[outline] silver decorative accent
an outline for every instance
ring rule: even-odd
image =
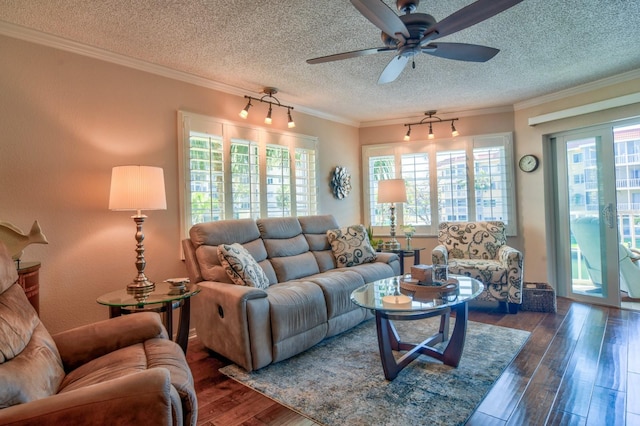
[[[350,180],[351,178],[349,173],[345,167],[341,166],[337,166],[334,171],[332,177],[331,184],[333,192],[335,198],[340,199],[344,199],[348,195],[352,188]]]

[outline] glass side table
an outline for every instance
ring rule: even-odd
[[[180,314],[176,341],[186,355],[187,350],[190,316],[190,299],[201,291],[200,286],[193,284],[186,284],[181,288],[166,282],[155,283],[155,290],[141,295],[132,294],[125,288],[105,294],[97,298],[97,303],[108,306],[110,318],[132,313],[149,311],[163,313],[163,323],[170,337],[173,338],[173,310],[180,307]]]

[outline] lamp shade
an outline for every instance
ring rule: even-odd
[[[112,172],[109,205],[109,210],[166,210],[166,199],[163,169],[159,167],[141,166],[119,166],[113,167]]]
[[[404,179],[390,179],[388,180],[384,180],[378,181],[378,203],[387,203],[406,202],[407,200],[405,181]]]

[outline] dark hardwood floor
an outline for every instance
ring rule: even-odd
[[[526,330],[532,333],[522,350],[506,369],[469,420],[467,425],[640,425],[640,312],[615,309],[574,302],[559,297],[557,314],[521,312],[515,315],[504,314],[493,308],[471,308],[469,318],[473,321]],[[195,379],[199,403],[199,425],[313,425],[313,422],[260,394],[222,375],[217,370],[230,362],[209,352],[196,337],[190,340],[187,357]]]

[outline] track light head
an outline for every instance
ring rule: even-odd
[[[295,123],[291,115],[291,108],[288,108],[287,114],[288,116],[288,128],[293,128],[295,127]]]
[[[435,136],[434,136],[432,128],[432,123],[429,123],[429,128],[428,139],[434,139]]]
[[[452,119],[451,124],[451,133],[452,137],[456,137],[460,134],[459,133],[455,127],[454,125],[454,121]]]
[[[271,119],[272,111],[272,104],[270,104],[267,116],[266,116],[264,121],[265,123],[266,124],[271,125],[272,123],[272,117]]]
[[[248,115],[248,112],[249,108],[253,105],[251,104],[251,100],[250,98],[246,106],[245,107],[239,114],[241,118],[246,119]]]
[[[410,141],[411,126],[408,126],[408,130],[404,137],[404,141]]]

